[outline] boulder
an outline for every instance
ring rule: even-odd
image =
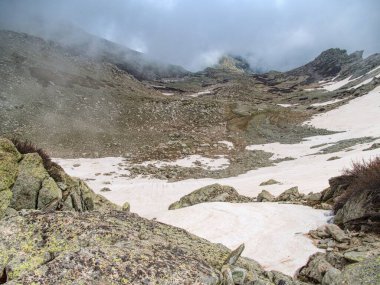
[[[309,193],[309,194],[305,196],[305,200],[309,201],[310,202],[316,202],[320,201],[322,197],[322,193]]]
[[[293,279],[290,277],[278,271],[272,270],[273,271],[266,272],[266,274],[269,280],[270,280],[275,284],[290,285],[294,285]]]
[[[355,248],[351,248],[347,250],[343,253],[344,258],[350,262],[361,262],[374,256],[380,256],[380,248],[378,243],[377,245],[372,247],[368,246],[362,246]]]
[[[0,219],[4,216],[8,209],[15,211],[26,209],[51,210],[67,210],[80,211],[122,209],[100,196],[96,195],[82,180],[67,175],[63,169],[58,165],[52,162],[46,163],[37,152],[20,154],[13,143],[6,139],[0,138]],[[31,146],[28,145],[30,151]]]
[[[322,280],[322,285],[333,285],[335,281],[336,280],[340,277],[341,273],[341,271],[335,268],[330,268],[325,274]]]
[[[252,198],[241,195],[231,186],[226,186],[218,184],[213,184],[201,188],[194,191],[187,195],[183,196],[180,200],[175,202],[169,206],[169,210],[172,210],[190,206],[201,203],[208,202],[224,202],[239,203],[252,202],[253,200]]]
[[[261,183],[260,184],[259,186],[264,186],[276,184],[280,184],[281,183],[273,179],[270,179]]]
[[[270,193],[266,190],[262,190],[258,195],[257,197],[257,201],[260,202],[273,202],[275,199],[275,197]]]
[[[293,187],[289,189],[288,189],[279,195],[276,199],[276,201],[282,202],[283,201],[295,201],[299,200],[304,196],[298,192],[298,187]]]
[[[50,177],[48,178],[47,178],[43,181],[41,189],[39,191],[37,208],[43,210],[47,208],[53,208],[55,209],[62,198],[62,191],[51,177]]]
[[[300,269],[299,276],[301,277],[312,282],[316,282],[321,283],[326,272],[333,268],[335,268],[325,259],[325,255],[322,253],[316,253],[310,257],[308,262],[305,266]]]
[[[45,168],[44,169],[42,158],[36,153],[29,153],[25,154],[19,165],[19,173],[17,178],[12,188],[13,196],[10,206],[16,210],[27,209],[37,209],[37,202],[38,194],[44,180],[49,177],[49,176]]]
[[[338,227],[337,225],[333,224],[327,224],[326,226],[326,230],[336,241],[341,242],[346,242],[350,240],[350,238],[345,234],[343,230]]]
[[[346,266],[338,278],[334,280],[333,285],[340,285],[344,284],[351,285],[369,285],[380,284],[380,255],[367,259],[361,262]]]

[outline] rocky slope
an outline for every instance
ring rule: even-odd
[[[251,156],[244,150],[247,145],[274,142],[295,143],[306,137],[329,132],[300,125],[316,113],[324,112],[365,93],[378,84],[378,79],[357,89],[328,92],[319,91],[305,92],[304,75],[289,76],[285,73],[254,75],[247,72],[247,63],[239,57],[225,57],[219,66],[212,67],[198,73],[190,74],[181,79],[160,79],[142,82],[137,80],[122,67],[122,48],[100,39],[94,39],[87,35],[80,37],[84,42],[76,41],[71,30],[62,29],[62,34],[50,41],[24,34],[7,31],[0,31],[0,82],[1,90],[0,134],[10,137],[15,135],[35,142],[57,157],[126,156],[137,162],[158,159],[177,159],[194,154],[210,156],[223,155],[231,157],[231,168],[217,176],[221,177],[245,172],[255,167],[254,161],[262,161],[261,165],[268,164],[265,153]],[[372,68],[377,62],[377,55],[362,60],[356,59],[355,65],[361,73]],[[172,175],[169,170],[159,175],[180,179],[188,177],[187,171]],[[319,61],[325,62],[323,58],[339,58],[336,53],[344,57],[342,52],[326,52]],[[314,105],[333,98],[342,102],[320,107]],[[231,141],[236,147],[232,149],[220,146],[217,141]],[[99,56],[85,53],[92,51],[93,40],[98,48]],[[199,176],[210,176],[211,173],[194,173]],[[347,72],[351,74],[356,68],[351,65]],[[292,104],[295,108],[283,108],[284,104]],[[72,39],[60,43],[59,38]],[[72,42],[75,47],[64,43]],[[107,51],[114,55],[103,54]],[[150,171],[144,168],[142,172]]]
[[[178,77],[182,77],[189,73],[181,67],[161,62],[151,59],[143,53],[115,43],[88,33],[77,26],[66,22],[60,22],[59,24],[55,23],[47,29],[42,25],[38,23],[34,23],[30,29],[24,26],[23,31],[42,38],[46,40],[58,43],[62,46],[72,55],[86,57],[90,59],[114,64],[121,69],[131,74],[140,80],[152,80],[170,77],[174,78]]]
[[[70,177],[57,165],[49,161],[39,148],[32,152],[31,147],[20,142],[15,145],[7,139],[0,139],[1,206],[0,211],[0,284],[167,284],[290,285],[313,284],[331,285],[356,284],[372,285],[380,283],[379,274],[380,239],[377,233],[365,233],[377,228],[365,227],[363,218],[360,231],[344,231],[334,224],[324,225],[309,233],[320,249],[327,249],[326,253],[315,253],[305,266],[300,269],[295,279],[275,271],[265,271],[257,262],[240,256],[244,249],[244,244],[232,252],[220,244],[213,244],[175,227],[145,219],[125,211],[92,192],[83,181]],[[356,177],[335,178],[330,181],[331,187],[320,195],[320,201],[329,203],[335,197],[334,203],[340,203],[338,197],[350,188],[345,182],[350,180],[350,185],[362,186],[358,181],[363,175],[368,178],[368,170],[377,165],[375,160],[356,171]],[[203,202],[228,194],[232,201],[248,202],[227,186],[213,185],[198,190],[182,199],[182,204]],[[350,195],[345,201],[345,205],[350,205],[349,213],[361,212],[361,204],[356,195]],[[280,195],[276,200],[290,202],[301,197],[296,189],[289,189]],[[269,185],[277,182],[269,180],[262,184]],[[368,226],[373,220],[366,220]],[[375,203],[377,198],[370,196]]]
[[[22,155],[9,140],[0,139],[1,202],[0,231],[0,284],[148,284],[302,284],[279,272],[265,272],[257,262],[244,258],[239,258],[244,248],[244,244],[232,252],[220,244],[213,244],[177,228],[145,219],[125,211],[120,211],[118,207],[92,192],[84,182],[69,176],[57,165],[53,165],[54,169],[45,167],[42,157],[36,152]],[[22,151],[20,142],[17,146]]]

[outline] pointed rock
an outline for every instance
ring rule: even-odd
[[[243,242],[237,249],[236,249],[231,252],[227,258],[224,263],[224,265],[234,265],[236,263],[244,249],[245,249],[245,246]]]

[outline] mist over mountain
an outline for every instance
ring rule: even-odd
[[[210,0],[206,1],[174,0],[154,1],[150,0],[136,1],[126,1],[116,0],[111,2],[102,0],[90,1],[48,1],[44,0],[28,1],[19,1],[3,0],[0,4],[0,26],[4,28],[40,35],[55,35],[62,22],[70,23],[90,33],[146,54],[154,59],[182,66],[190,71],[196,71],[217,63],[223,54],[236,54],[245,57],[253,69],[264,70],[289,70],[310,61],[322,51],[332,47],[345,48],[349,53],[364,49],[366,56],[380,50],[380,40],[378,35],[380,2],[375,0],[355,1],[351,0],[321,1],[280,0],[270,1],[250,1]]]

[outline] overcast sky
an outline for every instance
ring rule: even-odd
[[[223,54],[228,53],[245,56],[253,68],[285,70],[301,65],[313,59],[322,51],[331,47],[340,47],[352,52],[356,50],[365,50],[365,56],[380,51],[380,0],[375,0],[0,0],[0,24],[9,26],[17,24],[19,29],[30,29],[36,19],[43,22],[46,29],[51,29],[56,21],[67,21],[91,33],[140,51],[158,59],[183,66],[194,71],[214,63]]]

